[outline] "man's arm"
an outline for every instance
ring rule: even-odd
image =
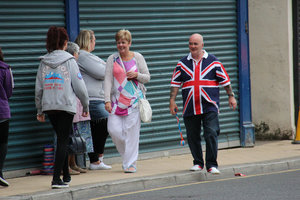
[[[230,108],[232,108],[234,110],[236,109],[237,103],[233,92],[232,89],[231,85],[228,85],[223,88],[225,89],[229,99],[228,100]]]
[[[175,102],[177,94],[178,94],[179,88],[180,87],[171,87],[170,90],[170,102],[169,106],[170,112],[173,116],[174,115],[178,112],[178,108],[176,102]]]
[[[233,95],[234,97],[234,94],[232,90],[231,84],[228,85],[223,88],[225,89],[228,96],[232,96]]]

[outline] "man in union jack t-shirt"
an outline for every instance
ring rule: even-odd
[[[180,87],[182,87],[183,109],[183,114],[187,135],[188,143],[194,160],[193,162],[194,166],[189,170],[194,171],[202,170],[204,167],[204,163],[201,144],[201,139],[200,135],[201,131],[201,122],[203,126],[204,136],[206,143],[206,152],[205,165],[208,172],[214,174],[219,174],[217,159],[218,142],[217,137],[219,134],[219,119],[218,115],[219,111],[219,87],[223,86],[228,94],[229,102],[229,106],[234,109],[235,109],[237,105],[231,86],[229,77],[222,63],[213,55],[208,53],[203,49],[204,45],[203,38],[200,34],[194,34],[190,36],[189,45],[190,53],[179,61],[174,71],[171,82],[170,101],[170,105],[169,106],[171,114],[175,115],[178,110],[175,100]]]

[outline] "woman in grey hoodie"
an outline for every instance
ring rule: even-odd
[[[111,166],[105,165],[103,161],[103,156],[106,139],[108,138],[107,123],[108,112],[105,110],[103,85],[105,74],[106,63],[102,59],[95,55],[90,52],[94,51],[96,39],[93,30],[81,30],[75,42],[79,45],[80,49],[79,56],[77,61],[88,91],[89,99],[89,104],[91,121],[90,121],[92,137],[93,141],[94,152],[88,154],[90,161],[90,170],[107,169],[111,169]]]
[[[83,116],[87,116],[89,111],[88,94],[83,80],[77,64],[74,57],[64,50],[67,48],[68,34],[64,28],[53,26],[49,28],[47,35],[47,43],[46,45],[48,53],[40,58],[41,60],[36,79],[35,97],[35,101],[37,109],[37,119],[41,122],[45,122],[45,112],[48,116],[57,136],[57,146],[55,158],[54,171],[52,183],[52,189],[69,187],[68,183],[72,180],[71,179],[68,168],[68,158],[67,147],[69,140],[69,136],[72,126],[73,117],[76,112],[77,105],[76,96],[79,98],[83,106]],[[63,170],[63,182],[60,178],[61,170]]]

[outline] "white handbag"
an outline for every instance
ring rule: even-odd
[[[140,97],[138,102],[139,104],[139,109],[141,121],[146,123],[150,123],[152,119],[152,111],[149,101],[146,99],[142,99]]]
[[[152,119],[152,109],[148,100],[146,99],[144,93],[143,96],[144,97],[143,99],[139,97],[138,92],[133,83],[131,82],[133,81],[130,81],[133,86],[133,87],[135,90],[138,98],[138,102],[140,117],[142,122],[146,123],[150,123]]]
[[[143,95],[144,98],[142,99],[139,97],[138,92],[134,85],[132,81],[130,81],[137,95],[138,101],[139,110],[141,121],[147,123],[151,122],[152,118],[152,110],[149,102],[146,98],[144,94]],[[120,55],[118,55],[120,59],[122,67],[126,73],[126,70],[124,66],[123,62]]]

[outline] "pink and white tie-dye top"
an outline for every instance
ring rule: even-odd
[[[135,78],[131,81],[127,81],[126,71],[127,73],[129,71],[139,72],[136,63],[137,63],[135,58],[129,61],[123,61],[123,65],[121,64],[122,60],[118,57],[114,59],[113,65],[114,89],[114,93],[112,96],[112,114],[120,115],[124,116],[130,114],[138,105],[138,100],[136,91],[133,87],[135,86],[139,95],[140,98],[144,98],[142,92],[138,86],[138,82]],[[126,72],[125,72],[123,66],[126,67],[125,68]]]

